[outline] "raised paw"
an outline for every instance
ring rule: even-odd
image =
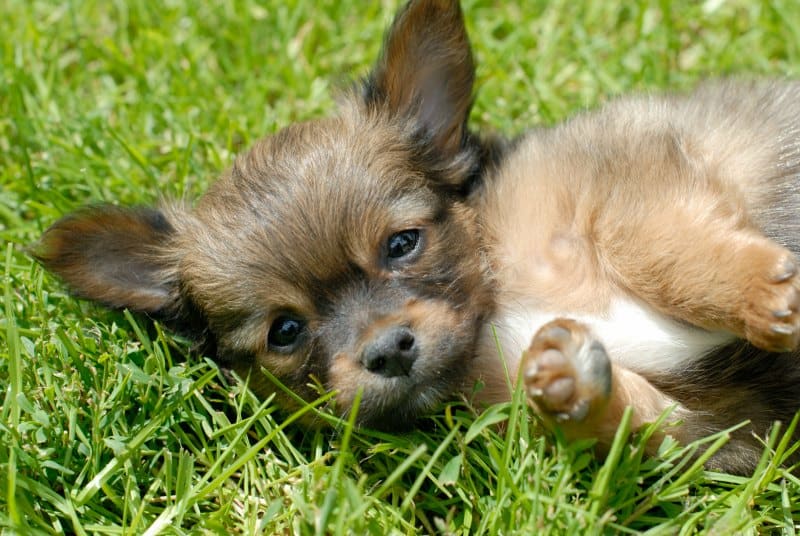
[[[744,323],[744,335],[752,344],[766,350],[780,352],[790,351],[796,348],[800,342],[800,279],[797,262],[792,254],[783,248],[775,245],[765,251],[761,250],[752,264],[758,265],[763,263],[746,284],[743,295],[742,319]]]
[[[585,325],[570,319],[559,318],[545,325],[536,333],[529,348],[523,355],[521,363],[522,380],[527,394],[543,418],[559,423],[583,421],[593,411],[604,407],[610,396],[611,388],[611,364],[602,343],[596,340]]]

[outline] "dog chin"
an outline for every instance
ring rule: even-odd
[[[417,420],[429,414],[440,404],[449,399],[450,390],[440,392],[427,386],[414,388],[397,396],[391,394],[388,401],[384,395],[363,396],[357,420],[359,426],[386,432],[408,432],[415,428]]]

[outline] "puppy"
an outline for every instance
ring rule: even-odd
[[[440,403],[484,385],[477,395],[487,403],[507,400],[518,376],[543,421],[573,437],[594,437],[607,445],[626,406],[633,406],[635,427],[653,420],[672,406],[679,424],[662,430],[685,442],[751,420],[710,463],[727,471],[744,472],[753,468],[762,448],[753,432],[762,437],[775,419],[789,419],[800,406],[795,349],[800,338],[800,279],[794,253],[800,251],[798,174],[800,170],[800,85],[792,82],[710,84],[685,97],[637,97],[620,100],[554,128],[534,130],[511,142],[476,135],[467,129],[474,77],[472,54],[457,1],[412,0],[397,16],[387,35],[382,54],[368,78],[344,96],[333,117],[291,125],[254,145],[191,209],[176,203],[150,208],[93,207],[63,218],[46,231],[35,251],[38,260],[82,297],[146,313],[200,339],[221,364],[251,378],[251,386],[264,397],[277,390],[260,372],[263,367],[305,399],[316,399],[320,389],[335,391],[335,410],[347,413],[360,389],[359,424],[372,427],[403,429]],[[278,391],[278,400],[288,407],[293,402]]]

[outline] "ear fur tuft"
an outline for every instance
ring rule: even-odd
[[[62,278],[77,295],[103,303],[114,308],[128,308],[136,311],[159,314],[172,307],[177,293],[177,284],[165,247],[175,230],[160,210],[149,208],[125,209],[107,205],[82,210],[63,218],[50,227],[32,249],[33,256],[48,270]]]
[[[362,97],[368,106],[385,106],[391,114],[414,122],[417,132],[416,137],[430,144],[446,159],[456,158],[466,142],[468,136],[466,124],[471,106],[474,77],[474,65],[470,46],[460,6],[456,0],[412,0],[399,12],[387,34],[381,57],[363,86]]]

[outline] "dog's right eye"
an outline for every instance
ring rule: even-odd
[[[305,328],[305,324],[302,320],[291,316],[283,315],[276,318],[271,325],[267,338],[270,349],[279,352],[287,352],[292,351],[303,333]]]
[[[419,242],[420,234],[417,229],[409,229],[394,234],[389,237],[387,244],[387,249],[388,257],[392,259],[398,259],[407,256],[416,249]]]

